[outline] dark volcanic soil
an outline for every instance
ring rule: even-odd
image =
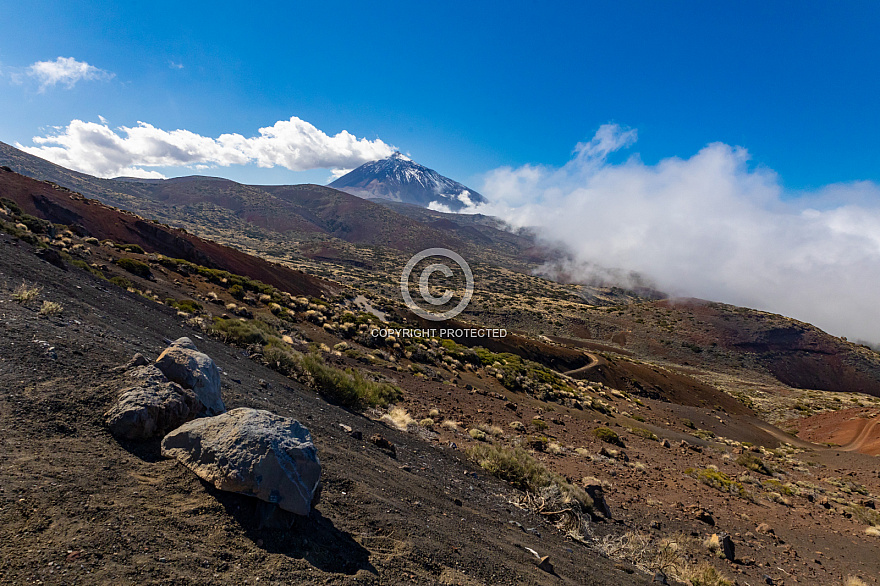
[[[551,526],[507,503],[514,491],[463,459],[460,452],[387,427],[331,405],[304,388],[244,357],[240,351],[181,326],[174,311],[101,281],[78,269],[63,271],[38,259],[29,245],[0,234],[0,534],[0,582],[12,584],[301,584],[642,584],[645,580],[579,544],[564,540]],[[110,371],[138,352],[154,359],[170,339],[188,334],[223,370],[223,392],[227,407],[251,406],[298,418],[312,430],[324,468],[322,499],[313,515],[287,531],[258,528],[253,499],[214,490],[175,462],[159,458],[157,443],[119,444],[104,428],[102,415],[115,398],[119,375]],[[379,432],[397,445],[397,459],[342,432],[340,422],[362,431],[365,438]],[[11,301],[12,290],[23,281],[43,287],[38,302],[24,305]],[[539,570],[525,546],[552,557],[555,575]],[[41,317],[37,310],[43,299],[61,303],[65,309],[59,317]]]

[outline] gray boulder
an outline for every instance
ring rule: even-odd
[[[132,385],[123,390],[116,404],[105,413],[105,420],[112,434],[117,437],[133,440],[147,439],[162,435],[193,418],[201,407],[192,391],[183,388],[179,385],[169,381],[159,369],[152,366],[137,366],[128,373],[128,377],[132,379]]]
[[[205,415],[214,415],[222,413],[226,410],[221,397],[220,386],[221,382],[220,371],[212,359],[204,353],[200,352],[189,338],[182,337],[172,343],[159,357],[156,362],[156,366],[163,372],[168,379],[192,390],[203,406]]]
[[[262,410],[238,408],[217,416],[197,419],[185,424],[168,434],[162,441],[161,452],[164,457],[175,458],[205,481],[211,482],[217,489],[251,495],[298,515],[308,515],[319,486],[321,467],[309,431],[297,421]]]

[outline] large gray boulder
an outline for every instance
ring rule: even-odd
[[[168,379],[179,384],[185,388],[192,389],[198,399],[204,407],[204,414],[211,415],[222,413],[226,410],[222,400],[220,388],[221,380],[219,368],[209,356],[199,351],[190,339],[186,337],[182,337],[172,343],[159,357],[156,362],[156,366],[163,372]]]
[[[183,425],[164,437],[161,447],[162,456],[177,459],[201,478],[221,490],[251,495],[298,515],[308,515],[319,484],[321,468],[309,431],[297,421],[262,410],[238,408],[217,416],[197,419]]]
[[[131,380],[131,385],[123,389],[116,404],[105,413],[105,420],[112,434],[117,437],[133,440],[141,440],[163,435],[194,417],[201,407],[193,392],[169,381],[159,369],[152,365],[146,366],[141,365],[130,370],[127,375]]]

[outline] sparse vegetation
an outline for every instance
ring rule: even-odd
[[[631,434],[653,441],[659,441],[659,437],[654,433],[649,430],[644,428],[637,427],[631,429]]]
[[[402,431],[406,431],[409,426],[414,423],[413,419],[405,408],[401,407],[392,407],[387,413],[382,416],[380,420],[391,425],[396,428]]]
[[[736,462],[741,465],[755,472],[766,475],[771,475],[772,471],[762,460],[750,452],[742,453],[737,459]]]
[[[12,297],[14,300],[22,304],[26,304],[36,299],[39,295],[41,291],[41,287],[27,285],[27,283],[23,282],[14,291]]]
[[[46,317],[50,317],[60,315],[63,311],[63,307],[60,303],[44,300],[40,308],[39,314]]]
[[[149,265],[139,260],[124,257],[117,260],[116,263],[119,267],[136,276],[143,278],[148,278],[152,277],[152,272]]]
[[[604,442],[617,445],[623,447],[623,443],[618,434],[609,428],[605,427],[598,427],[593,432],[594,436]]]

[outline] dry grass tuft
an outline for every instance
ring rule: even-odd
[[[60,315],[63,311],[63,306],[59,303],[48,301],[43,301],[43,303],[38,313],[43,316],[50,317]]]
[[[26,304],[36,299],[41,291],[41,288],[37,286],[28,286],[24,281],[22,284],[15,289],[13,293],[13,299],[19,303]]]
[[[380,418],[380,420],[402,431],[406,431],[410,424],[414,423],[414,419],[410,415],[406,409],[402,407],[392,407],[389,411]]]

